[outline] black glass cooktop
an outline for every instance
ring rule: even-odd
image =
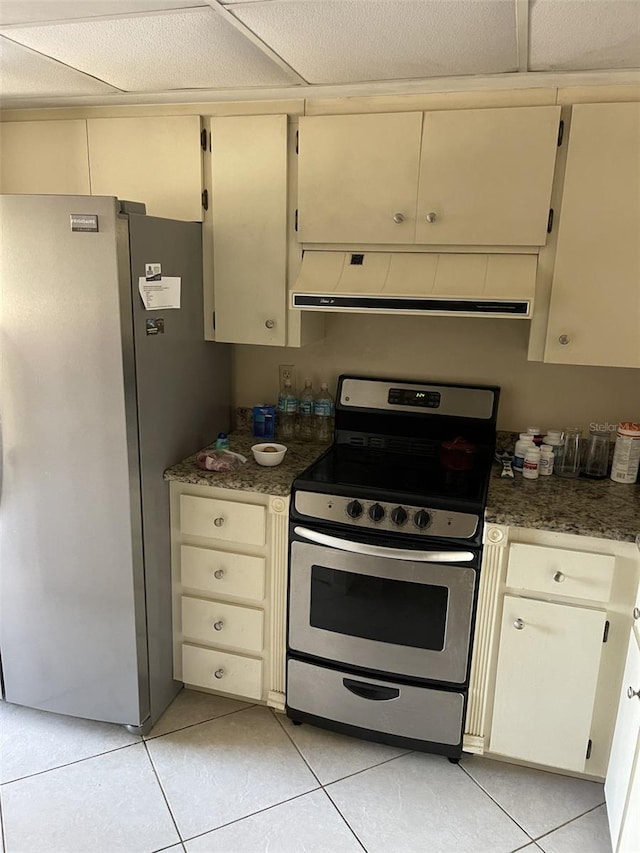
[[[335,444],[296,479],[295,488],[341,495],[382,500],[395,500],[413,505],[436,506],[454,509],[458,506],[479,511],[484,507],[491,469],[492,450],[480,447],[469,470],[456,470],[444,466],[439,451],[423,456]]]

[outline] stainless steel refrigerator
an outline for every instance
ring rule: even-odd
[[[2,488],[0,500],[0,648],[4,698],[20,705],[145,729],[159,717],[181,686],[172,678],[170,534],[168,484],[162,480],[164,469],[209,442],[228,427],[230,392],[229,348],[203,340],[201,225],[144,216],[144,208],[106,197],[2,195],[0,201]],[[150,264],[160,264],[162,277],[180,277],[180,308],[145,310],[138,286]]]

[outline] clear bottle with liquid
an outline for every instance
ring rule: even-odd
[[[310,442],[314,440],[314,394],[312,388],[312,381],[309,379],[305,379],[305,386],[298,403],[299,437],[302,441]]]
[[[288,378],[284,383],[280,392],[278,403],[278,420],[277,431],[278,437],[282,440],[290,440],[294,438],[295,434],[298,406],[298,401],[292,387],[291,381]]]
[[[334,425],[334,401],[328,389],[328,382],[323,382],[319,393],[314,402],[315,437],[318,442],[327,443],[333,439]]]

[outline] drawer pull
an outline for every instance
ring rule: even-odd
[[[224,570],[223,569],[219,569],[215,571],[214,572],[214,577],[219,580],[223,578],[225,574]]]
[[[357,696],[364,699],[375,701],[389,701],[398,698],[401,691],[397,688],[393,688],[380,685],[366,683],[347,678],[343,678],[343,683],[344,687]]]
[[[556,571],[553,576],[553,580],[558,583],[562,583],[565,579],[565,575],[560,571]]]
[[[640,608],[638,607],[634,607],[632,614],[634,621],[638,621],[640,618]]]
[[[220,631],[222,630],[224,626],[224,622],[221,620],[215,622],[213,626],[215,631]]]
[[[636,697],[640,698],[640,690],[634,690],[630,685],[627,690],[627,697],[630,699]]]
[[[213,524],[217,527],[222,527],[225,521],[226,520],[222,517],[218,517],[216,518],[215,518]]]
[[[523,630],[525,626],[525,624],[523,620],[519,618],[515,620],[513,624],[516,629],[519,630]]]
[[[224,677],[225,673],[224,669],[220,668],[214,672],[214,677],[217,679],[221,679]]]

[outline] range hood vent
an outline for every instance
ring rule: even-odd
[[[292,307],[306,311],[414,314],[530,318],[532,314],[537,264],[537,254],[476,254],[393,252],[346,252],[306,250],[303,256],[301,270],[292,293]]]

